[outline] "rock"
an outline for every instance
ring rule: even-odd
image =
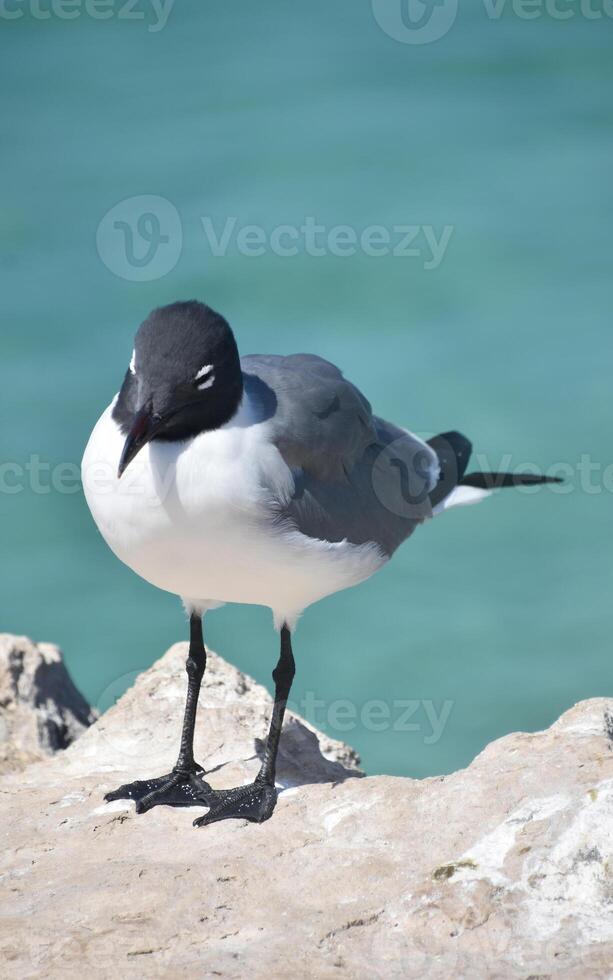
[[[74,685],[64,665],[60,651],[56,646],[47,643],[35,644],[27,638],[0,633],[0,772],[18,770],[44,756],[66,748],[95,720],[96,715]]]
[[[3,978],[138,975],[144,977],[353,978],[577,978],[610,978],[613,959],[613,861],[611,851],[613,804],[612,704],[600,698],[576,705],[545,732],[509,735],[489,745],[468,768],[445,777],[417,780],[381,776],[360,778],[352,752],[328,739],[324,758],[313,730],[294,716],[284,732],[279,773],[283,789],[273,818],[261,826],[234,821],[194,830],[191,819],[204,811],[158,808],[137,817],[130,802],[103,803],[102,794],[130,778],[163,773],[173,764],[184,696],[184,644],[178,644],[138,680],[132,690],[64,752],[1,778],[2,880],[0,952]],[[212,654],[199,714],[197,753],[215,787],[230,786],[252,778],[259,766],[254,734],[263,733],[271,702],[264,689]]]

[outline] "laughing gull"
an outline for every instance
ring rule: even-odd
[[[132,799],[141,813],[156,805],[205,806],[209,811],[193,823],[203,825],[229,817],[261,822],[270,817],[276,804],[275,766],[284,713],[295,671],[291,634],[302,611],[321,598],[365,580],[384,565],[418,525],[450,506],[477,501],[499,486],[552,482],[546,477],[466,472],[472,444],[454,431],[427,441],[374,415],[366,398],[334,365],[313,354],[239,356],[233,332],[224,318],[202,303],[189,300],[154,310],[137,331],[132,358],[119,392],[95,426],[82,461],[84,492],[95,522],[113,553],[147,581],[181,597],[190,619],[187,696],[178,760],[169,775],[132,782],[105,796],[107,800]],[[275,698],[261,769],[252,785],[213,791],[192,751],[198,696],[207,661],[202,628],[203,613],[228,601],[270,606],[280,638],[280,656],[274,672]]]

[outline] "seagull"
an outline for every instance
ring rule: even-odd
[[[140,814],[158,805],[207,807],[208,812],[194,821],[198,827],[232,817],[260,823],[271,817],[276,804],[276,761],[284,714],[295,671],[291,637],[302,611],[324,597],[362,582],[381,569],[418,526],[452,506],[476,502],[501,487],[554,482],[552,477],[498,473],[466,473],[472,446],[462,434],[450,431],[427,441],[374,415],[367,399],[333,364],[313,354],[239,356],[234,334],[223,316],[194,299],[154,309],[137,330],[132,357],[120,390],[94,427],[82,460],[83,491],[97,527],[116,556],[146,581],[181,598],[189,619],[186,702],[178,758],[170,774],[133,781],[106,795],[105,800],[133,799]],[[197,705],[207,660],[202,621],[206,612],[228,602],[269,606],[280,638],[280,656],[273,672],[274,704],[260,770],[252,784],[220,790],[211,788],[193,750]]]

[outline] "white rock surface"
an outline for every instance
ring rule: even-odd
[[[606,978],[613,976],[613,799],[612,704],[602,698],[578,704],[546,732],[510,735],[488,746],[469,768],[446,777],[418,780],[387,777],[357,778],[352,750],[322,738],[326,759],[320,754],[313,731],[294,718],[284,733],[279,774],[285,787],[272,820],[260,826],[233,821],[195,830],[190,823],[202,810],[157,808],[137,818],[130,803],[103,804],[103,793],[127,779],[163,773],[173,765],[182,710],[185,646],[178,643],[117,704],[63,753],[0,778],[1,827],[0,970],[2,977],[96,977],[360,978]],[[230,786],[252,778],[258,766],[253,733],[263,732],[271,703],[265,690],[212,654],[199,715],[197,754],[214,786]]]

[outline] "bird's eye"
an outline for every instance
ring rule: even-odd
[[[204,365],[198,372],[194,381],[195,385],[198,390],[204,390],[211,387],[215,380],[213,365],[208,365]]]

